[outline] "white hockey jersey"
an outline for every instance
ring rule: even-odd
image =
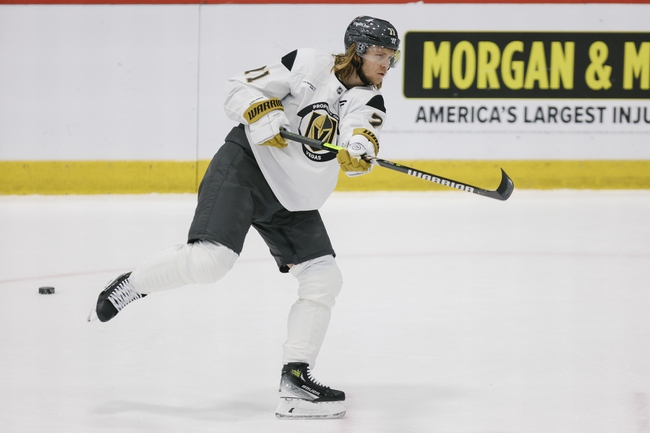
[[[345,146],[356,128],[365,128],[377,136],[386,116],[383,99],[380,92],[371,86],[355,87],[348,90],[331,71],[334,60],[332,55],[310,49],[299,49],[286,55],[278,63],[246,72],[230,79],[225,105],[226,114],[230,119],[248,125],[243,115],[252,104],[261,100],[276,97],[281,100],[292,131],[305,136]],[[312,210],[320,208],[336,186],[339,170],[335,154],[317,150],[293,141],[288,141],[288,146],[282,149],[274,147],[252,145],[252,150],[263,174],[280,203],[290,211]]]

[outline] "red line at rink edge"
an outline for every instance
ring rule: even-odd
[[[507,256],[516,257],[581,257],[604,258],[615,258],[646,259],[650,258],[650,254],[646,253],[597,253],[563,252],[556,253],[550,252],[487,252],[426,252],[420,253],[386,254],[338,255],[350,260],[371,258],[382,259],[389,259],[415,257],[415,258],[430,257],[465,257],[469,256],[492,257],[502,257]],[[73,277],[101,274],[116,274],[128,271],[129,267],[117,269],[109,269],[46,275],[23,277],[0,280],[0,284],[14,283],[26,281]],[[269,258],[258,258],[240,259],[235,263],[252,263],[273,260],[270,256]]]
[[[244,4],[255,4],[259,5],[272,4],[403,4],[412,3],[412,0],[319,0],[312,2],[301,0],[30,0],[0,0],[0,4],[45,5],[141,5],[159,5],[182,4],[189,5],[212,4],[225,4],[229,5]],[[533,1],[521,0],[424,0],[423,3],[436,4],[549,4],[648,4],[650,0],[537,0]]]

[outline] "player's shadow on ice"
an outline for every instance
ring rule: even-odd
[[[399,412],[399,417],[402,421],[410,419],[413,425],[402,425],[404,432],[418,431],[422,422],[440,412],[452,400],[463,399],[464,390],[452,389],[433,385],[393,384],[354,384],[345,389],[347,393],[346,404],[347,414],[345,418],[348,422],[357,423],[363,425],[381,420],[390,424],[395,422],[395,414]],[[276,396],[270,394],[262,399],[257,396],[242,395],[237,398],[216,396],[203,404],[194,402],[169,404],[161,402],[144,402],[120,400],[111,400],[97,406],[93,412],[98,415],[111,417],[120,422],[135,416],[169,417],[217,422],[252,421],[273,416],[277,403]]]
[[[408,418],[409,414],[416,416],[425,413],[434,413],[450,401],[461,398],[466,390],[447,388],[449,387],[427,384],[423,385],[407,384],[402,385],[394,384],[369,384],[367,385],[356,385],[348,388],[347,401],[348,414],[371,412],[389,416],[395,413],[399,413],[401,417]]]
[[[235,400],[210,402],[202,406],[189,404],[185,406],[181,403],[177,405],[128,401],[121,401],[112,400],[96,408],[94,413],[99,415],[118,416],[132,414],[149,414],[159,416],[220,421],[231,421],[249,418],[258,414],[272,412],[275,406],[252,400]]]

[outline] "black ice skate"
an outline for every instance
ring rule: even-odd
[[[345,399],[345,392],[335,390],[321,384],[312,377],[308,364],[304,363],[289,363],[283,367],[280,386],[280,403],[276,411],[276,417],[283,419],[325,419],[340,418],[344,416],[346,412],[343,403]]]
[[[107,322],[117,315],[120,310],[133,301],[146,296],[137,292],[128,281],[131,271],[121,275],[109,283],[103,291],[99,295],[96,308],[89,314],[88,321],[92,321],[96,318],[103,322]]]

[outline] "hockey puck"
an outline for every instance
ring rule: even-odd
[[[54,294],[55,292],[55,288],[50,286],[46,286],[44,287],[40,287],[39,290],[39,294]]]

